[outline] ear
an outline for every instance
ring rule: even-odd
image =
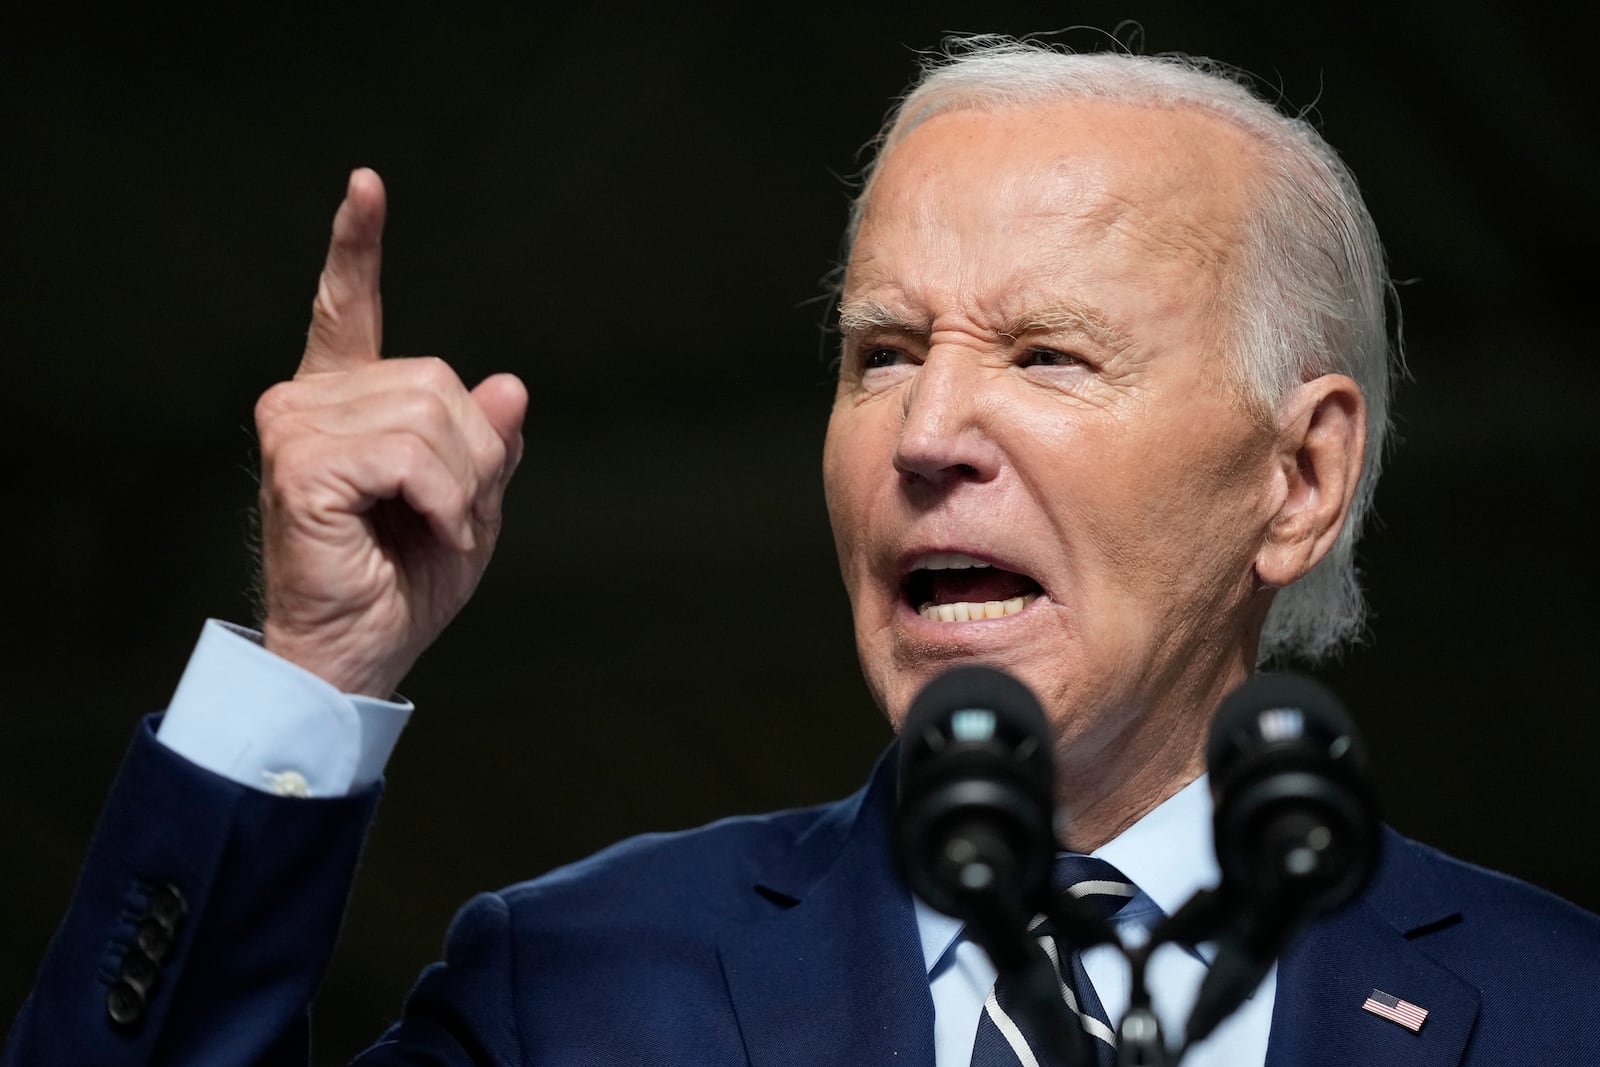
[[[1364,458],[1366,411],[1364,398],[1357,383],[1345,375],[1323,375],[1296,388],[1279,408],[1278,431],[1277,508],[1255,562],[1256,575],[1267,586],[1286,586],[1304,575],[1331,550],[1349,512]]]

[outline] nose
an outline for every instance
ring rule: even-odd
[[[903,389],[902,399],[902,423],[894,455],[894,467],[912,481],[941,487],[960,481],[988,481],[999,472],[1000,451],[986,428],[986,416],[993,403],[980,368],[964,365],[960,359],[932,351]]]

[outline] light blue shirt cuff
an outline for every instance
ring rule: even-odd
[[[283,795],[323,797],[344,795],[377,782],[413,708],[403,697],[393,701],[344,694],[319,677],[267,651],[254,631],[208,619],[157,733],[158,740],[193,763],[246,786]]]

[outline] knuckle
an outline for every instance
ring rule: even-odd
[[[257,399],[254,410],[254,417],[258,430],[264,432],[267,426],[291,408],[291,399],[294,392],[293,382],[286,381],[277,383],[265,390]]]
[[[415,382],[419,387],[440,394],[461,388],[460,380],[447,362],[436,356],[414,357],[410,362],[410,368]]]
[[[424,389],[411,389],[406,391],[397,402],[400,416],[409,428],[427,438],[436,439],[448,432],[451,422],[450,410],[442,397],[435,391]]]
[[[503,494],[497,490],[491,490],[480,495],[474,505],[474,513],[484,527],[492,531],[499,531],[502,522]]]
[[[393,435],[393,439],[384,443],[384,451],[387,458],[395,465],[395,469],[403,474],[413,475],[427,464],[432,458],[430,449],[421,438],[410,432],[403,432]]]
[[[451,480],[442,495],[441,506],[446,517],[452,519],[458,518],[466,513],[471,502],[467,487],[457,480]]]

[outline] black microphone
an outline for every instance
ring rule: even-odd
[[[1203,1039],[1256,988],[1274,961],[1306,922],[1347,902],[1367,885],[1381,849],[1377,798],[1368,778],[1366,753],[1349,715],[1327,689],[1303,676],[1285,673],[1255,675],[1226,697],[1216,714],[1207,747],[1207,762],[1214,802],[1214,838],[1223,878],[1210,907],[1222,929],[1216,957],[1206,975],[1186,1026],[1185,1045]]]
[[[966,934],[981,946],[1007,981],[1012,1018],[1059,1063],[1080,1065],[1094,1062],[1085,1033],[1068,1018],[1053,967],[1027,930],[1030,919],[1041,912],[1062,919],[1063,907],[1051,897],[1050,879],[1058,846],[1054,823],[1054,763],[1048,722],[1034,695],[1018,679],[988,666],[959,666],[935,678],[914,698],[901,733],[895,841],[901,868],[914,892],[931,906],[966,922]],[[1090,928],[1098,941],[1112,936],[1098,919]],[[1062,932],[1071,940],[1084,935],[1071,928]]]
[[[1044,909],[1057,842],[1054,827],[1054,769],[1048,722],[1034,695],[1017,679],[993,667],[959,666],[934,678],[914,699],[902,729],[895,838],[902,869],[913,891],[934,908],[966,921],[979,941],[1003,969],[1032,915]],[[994,924],[1016,922],[1015,929],[996,929]]]

